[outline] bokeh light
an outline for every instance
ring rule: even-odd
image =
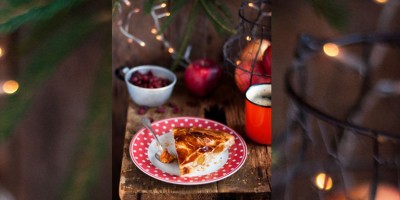
[[[251,41],[251,36],[246,36],[246,40],[249,41]]]
[[[18,90],[19,86],[18,82],[17,82],[13,80],[9,80],[5,82],[4,81],[2,88],[4,92],[8,94],[12,94],[16,92]]]
[[[324,190],[330,190],[332,188],[333,184],[332,178],[328,175],[324,173],[320,173],[316,176],[315,181],[315,185],[319,188],[317,189]]]
[[[329,56],[332,57],[334,57],[338,55],[339,53],[339,49],[338,45],[337,45],[333,43],[326,43],[325,45],[324,43],[323,49],[324,53]]]
[[[379,4],[383,4],[387,3],[387,0],[374,0],[375,2]]]

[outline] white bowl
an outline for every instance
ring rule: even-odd
[[[171,71],[165,68],[159,66],[151,65],[143,65],[139,66],[129,69],[128,67],[124,67],[121,71],[125,74],[124,76],[124,80],[127,86],[128,91],[131,98],[135,103],[141,106],[156,107],[162,105],[167,102],[171,95],[174,87],[176,83],[177,79],[176,75]],[[170,80],[171,82],[170,84],[164,87],[158,88],[145,88],[134,85],[128,81],[134,72],[138,71],[143,74],[151,70],[153,75],[162,78]]]

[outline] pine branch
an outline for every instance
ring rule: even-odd
[[[13,7],[8,7],[0,10],[0,33],[6,33],[14,31],[22,25],[26,23],[34,21],[38,21],[48,19],[52,17],[62,10],[68,9],[82,2],[82,0],[67,0],[69,1],[61,0],[56,0],[54,1],[33,1],[28,3],[20,4],[16,4],[19,6]]]
[[[159,34],[163,33],[169,26],[170,25],[177,14],[177,12],[189,1],[185,0],[175,0],[173,4],[170,9],[170,11],[171,15],[167,18],[165,19],[160,28]]]
[[[226,5],[227,4],[222,3],[218,0],[213,0],[213,2],[217,8],[223,15],[228,22],[232,24],[234,23],[232,14],[229,9]]]
[[[0,111],[0,137],[0,141],[6,139],[10,134],[16,125],[28,109],[37,90],[42,85],[44,81],[48,79],[61,61],[66,56],[98,25],[98,21],[97,21],[91,17],[83,18],[75,17],[77,18],[72,18],[61,26],[50,38],[42,42],[41,46],[33,56],[34,58],[21,74],[19,79],[20,87],[19,91],[15,94],[8,96],[6,100],[6,103]]]
[[[346,24],[348,16],[347,15],[347,11],[344,5],[343,1],[320,0],[319,0],[309,0],[309,2],[316,12],[317,13],[325,18],[329,24],[338,29],[343,29]]]
[[[192,34],[193,30],[197,17],[199,13],[198,12],[199,4],[199,0],[196,0],[193,5],[190,12],[188,19],[187,25],[185,29],[184,36],[178,52],[177,53],[172,66],[171,69],[174,70],[175,70],[179,63],[187,47]]]
[[[145,1],[144,4],[144,12],[148,14],[150,13],[153,6],[155,2],[155,0],[147,0],[149,1]]]
[[[98,72],[90,102],[90,106],[84,127],[82,130],[81,135],[80,142],[76,148],[76,152],[73,161],[69,177],[66,181],[60,199],[82,200],[86,199],[90,199],[91,190],[97,181],[100,174],[101,164],[107,152],[107,144],[110,140],[111,126],[112,117],[110,112],[112,104],[111,97],[109,93],[112,89],[110,68],[112,59],[111,52],[111,48],[105,48],[104,55],[104,60],[100,63],[103,63]],[[109,45],[111,41],[104,40],[105,46]]]
[[[228,22],[227,23],[224,17],[220,15],[220,13],[215,7],[215,5],[213,5],[212,1],[206,0],[200,0],[201,4],[208,16],[210,20],[211,21],[212,21],[215,26],[221,27],[221,28],[229,33],[234,34],[236,33],[236,29],[235,31]]]

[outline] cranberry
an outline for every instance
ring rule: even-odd
[[[174,107],[172,111],[174,115],[175,114],[178,114],[179,112],[179,108],[178,107]]]
[[[158,106],[160,107],[157,107],[156,112],[159,113],[165,113],[166,109],[162,106]]]
[[[150,117],[147,118],[151,121],[149,122],[152,123],[154,122],[154,119]]]
[[[164,87],[170,84],[171,82],[170,80],[158,77],[153,75],[153,73],[150,69],[146,74],[143,74],[137,71],[133,73],[129,80],[129,82],[133,84],[134,85],[145,88],[157,88]]]
[[[137,114],[142,115],[146,113],[148,111],[149,107],[145,106],[140,106],[138,110],[137,109]]]

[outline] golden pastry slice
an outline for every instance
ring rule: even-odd
[[[197,170],[201,170],[210,165],[212,160],[233,145],[235,142],[234,136],[222,131],[201,128],[195,127],[177,127],[172,129],[172,132],[174,137],[180,171],[181,176],[187,176],[196,171]]]

